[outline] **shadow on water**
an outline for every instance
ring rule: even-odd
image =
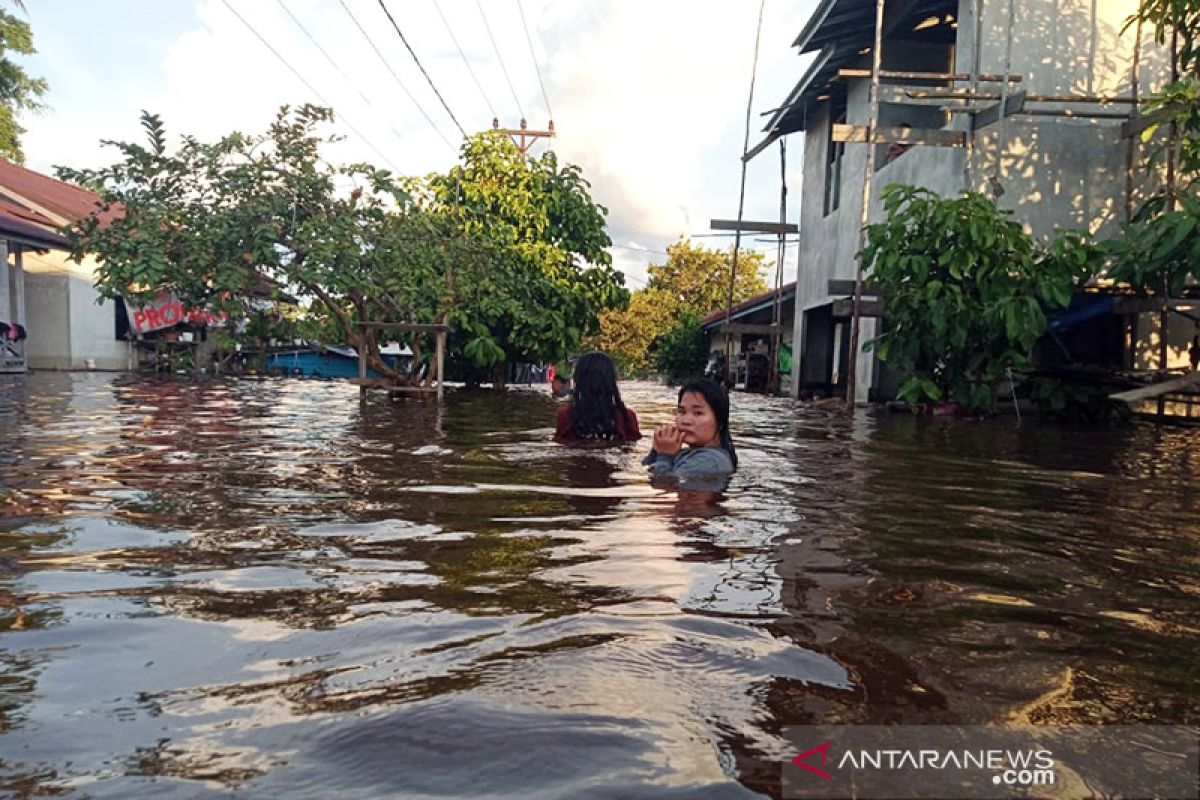
[[[554,404],[543,391],[453,392],[445,404],[360,399],[344,384],[295,381],[182,383],[96,375],[39,374],[0,383],[0,787],[12,796],[200,796],[234,789],[250,795],[402,797],[777,797],[786,725],[810,722],[1197,722],[1200,705],[1200,529],[1192,432],[1149,428],[1094,430],[842,415],[768,398],[736,396],[733,425],[743,467],[720,492],[651,486],[640,462],[650,442],[603,450],[568,449],[551,443]],[[664,387],[634,383],[625,392],[647,431],[672,416],[673,394]]]

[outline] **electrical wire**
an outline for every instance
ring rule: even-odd
[[[546,91],[539,64],[534,49],[529,29],[523,9],[523,5],[521,0],[517,0],[517,4],[530,52],[538,78],[540,88],[550,119],[553,119],[553,114]]]
[[[440,102],[464,138],[466,138],[467,134],[453,113],[427,71],[422,64],[387,7],[383,0],[378,0],[380,6],[394,29]]]
[[[525,113],[516,92],[508,73],[487,19],[486,15],[483,10],[480,0],[476,0],[476,5],[496,55],[502,71],[511,93],[521,115],[521,119],[525,119]]]
[[[494,119],[498,119],[499,116],[483,88],[459,43],[448,21],[442,11],[438,0],[432,0],[434,6],[471,77],[489,109]]]
[[[454,146],[432,119],[404,84],[374,42],[343,0],[339,0],[340,5],[350,18],[399,86],[425,119],[434,129],[451,150],[457,152]]]
[[[342,115],[338,115],[332,104],[322,96],[284,56],[277,50],[230,4],[229,0],[222,0],[223,3],[238,20],[273,54],[289,69],[292,73],[323,105],[327,107],[359,138],[377,155],[395,171],[399,173],[399,168]]]
[[[358,94],[365,104],[373,110],[376,110],[374,105],[336,61],[329,54],[293,13],[288,9],[283,0],[276,1],[283,10],[348,84],[355,87]],[[398,138],[403,138],[402,134],[389,124],[390,131]]]

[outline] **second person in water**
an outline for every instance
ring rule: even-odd
[[[601,352],[590,352],[579,358],[574,370],[571,392],[571,402],[558,409],[555,440],[565,444],[616,444],[638,440],[641,436],[636,414],[624,405],[617,384],[616,370],[610,358]]]

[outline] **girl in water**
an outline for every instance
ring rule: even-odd
[[[599,352],[591,352],[582,356],[576,364],[573,376],[570,403],[558,409],[555,440],[564,444],[594,443],[615,444],[638,440],[641,436],[636,414],[623,404],[617,384],[615,367],[609,357]]]
[[[718,384],[706,378],[686,383],[679,391],[676,422],[657,429],[654,435],[654,446],[643,463],[650,465],[654,477],[728,476],[736,470],[738,459],[729,431],[729,402],[726,391]]]

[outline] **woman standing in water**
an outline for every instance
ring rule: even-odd
[[[558,408],[555,440],[564,444],[594,443],[617,444],[636,440],[641,437],[636,414],[623,403],[617,386],[616,371],[611,359],[601,352],[591,352],[580,357],[576,364],[573,376],[570,404]]]
[[[654,447],[643,463],[650,465],[654,477],[728,476],[735,471],[738,461],[735,448],[729,432],[729,397],[722,387],[711,380],[701,379],[686,383],[679,392],[676,419],[675,423],[659,427],[654,434]]]

